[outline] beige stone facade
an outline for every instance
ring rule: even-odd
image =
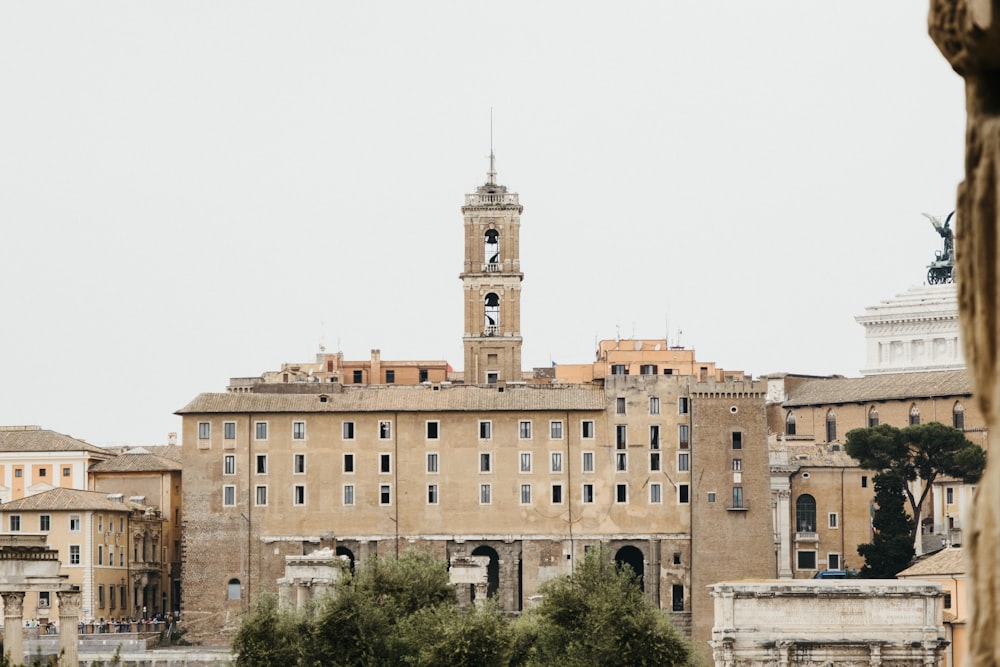
[[[811,667],[816,665],[853,667],[858,665],[908,667],[938,665],[947,645],[942,618],[942,590],[930,581],[857,580],[722,582],[712,586],[715,622],[711,643],[716,667],[755,667],[759,665],[779,665],[789,667]]]
[[[144,605],[149,614],[154,604],[139,582],[158,571],[161,518],[151,508],[131,502],[123,497],[88,491],[68,489],[55,489],[0,505],[0,534],[42,536],[48,548],[58,551],[62,574],[67,576],[66,582],[81,587],[81,620],[127,616],[141,618]],[[37,619],[42,622],[59,617],[58,600],[43,590],[25,596],[23,603],[24,619]]]

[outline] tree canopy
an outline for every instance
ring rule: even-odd
[[[962,431],[937,422],[911,425],[901,429],[887,424],[848,431],[846,438],[846,452],[859,461],[862,467],[884,474],[898,476],[903,482],[902,491],[908,501],[914,522],[911,528],[911,542],[915,540],[919,529],[922,506],[935,480],[942,475],[968,483],[975,483],[981,477],[985,464],[985,450],[967,439]],[[918,491],[915,495],[910,484],[919,480]]]
[[[914,543],[912,537],[912,527],[915,521],[906,513],[903,489],[907,485],[901,475],[890,473],[877,473],[874,478],[875,502],[879,505],[873,519],[874,536],[871,543],[859,545],[858,552],[866,561],[860,573],[863,578],[892,578],[908,566],[914,555]]]
[[[614,565],[606,548],[600,547],[589,552],[573,574],[550,581],[542,587],[543,602],[514,621],[502,613],[492,601],[473,607],[460,608],[444,562],[420,551],[409,551],[398,559],[371,557],[353,573],[344,572],[332,595],[303,612],[280,609],[275,596],[264,596],[244,619],[233,644],[237,667],[384,667],[401,665],[419,667],[505,667],[653,665],[673,666],[690,664],[692,653],[688,642],[673,628],[667,615],[654,607],[643,595],[631,570]]]

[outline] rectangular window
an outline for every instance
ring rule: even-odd
[[[395,384],[395,370],[391,369],[387,369],[385,372],[386,384]]]
[[[81,561],[81,551],[79,545],[70,545],[70,565],[79,565]]]
[[[594,438],[595,429],[594,428],[594,422],[590,420],[585,420],[581,422],[581,437],[586,439],[590,439]]]
[[[391,473],[391,454],[387,453],[381,453],[379,459],[379,472],[382,474],[386,474]]]
[[[17,532],[21,530],[21,519],[20,515],[9,515],[9,530],[12,532]]]
[[[391,485],[385,484],[379,486],[379,491],[380,505],[390,505],[392,501],[391,496]]]
[[[649,398],[649,415],[658,415],[660,412],[660,401],[659,397],[653,396]]]
[[[816,570],[816,551],[797,551],[797,569],[802,570]]]
[[[662,488],[660,483],[651,483],[649,488],[650,492],[649,502],[652,504],[658,504],[662,503]]]
[[[47,469],[43,468],[42,468],[38,470],[39,476],[40,477],[46,477],[47,475]]]
[[[680,424],[678,427],[678,445],[679,449],[689,449],[690,442],[689,435],[689,425],[685,424]]]
[[[388,440],[392,438],[392,422],[387,420],[379,421],[378,430],[380,440]]]
[[[257,454],[256,457],[256,474],[261,475],[267,474],[267,454]]]
[[[653,472],[659,471],[661,467],[661,460],[659,452],[651,452],[650,455],[650,471]]]
[[[223,488],[223,506],[228,507],[232,507],[236,505],[235,494],[236,488],[232,485],[225,485]]]
[[[479,438],[483,440],[489,440],[491,437],[491,421],[479,421]]]
[[[519,455],[519,459],[520,463],[519,468],[520,472],[525,473],[530,473],[532,469],[532,456],[531,452],[521,452]]]
[[[616,448],[623,449],[627,447],[627,425],[623,424],[618,424],[616,427]]]
[[[658,370],[656,364],[641,364],[640,367],[640,375],[656,375]]]
[[[109,601],[109,608],[112,610],[116,609],[116,604],[115,585],[108,585]]]
[[[831,529],[838,529],[838,513],[828,513],[828,527]]]
[[[268,437],[268,422],[255,422],[255,440],[262,441],[266,441]]]
[[[258,506],[267,506],[267,485],[257,485],[255,488],[255,504]]]
[[[98,533],[100,533],[104,532],[103,529],[103,515],[97,515],[97,525]]]
[[[946,504],[949,505],[954,504],[954,487],[946,487]]]
[[[209,439],[211,431],[210,424],[209,422],[198,422],[198,438],[204,440]]]
[[[354,473],[355,469],[355,459],[354,454],[343,454],[343,472],[349,474]]]
[[[551,452],[550,457],[550,471],[554,473],[562,472],[563,466],[563,460],[561,452]]]
[[[660,429],[659,425],[650,425],[650,449],[660,449]]]
[[[678,397],[678,414],[684,415],[689,414],[689,397]]]
[[[563,437],[563,421],[550,421],[550,439],[557,440],[561,440]]]
[[[827,565],[828,569],[840,569],[840,555],[836,553],[828,553]]]
[[[436,453],[427,453],[426,458],[426,473],[439,473],[439,454],[435,452]]]
[[[104,584],[98,584],[98,607],[102,609],[105,608],[105,588]]]
[[[491,453],[480,453],[479,460],[479,473],[487,473],[491,472]]]
[[[351,506],[355,504],[355,492],[354,485],[343,485],[343,505],[347,506]]]
[[[742,458],[732,458],[732,472],[742,472]]]
[[[951,609],[952,605],[952,594],[949,592],[945,592],[944,595],[943,605],[945,609]]]
[[[359,384],[363,383],[363,370],[353,370],[352,375],[352,382],[355,384]]]
[[[69,528],[70,532],[80,532],[81,528],[81,519],[80,515],[71,515],[69,518]]]
[[[612,375],[627,375],[627,367],[623,364],[613,364],[611,368]]]
[[[710,503],[715,503],[716,501],[716,492],[708,492],[707,495],[707,501]]]
[[[531,492],[532,488],[530,484],[522,484],[520,487],[520,502],[522,505],[531,504]]]
[[[427,421],[426,424],[426,439],[431,440],[435,440],[439,439],[440,422],[436,421]]]
[[[236,459],[235,455],[228,454],[224,456],[224,475],[235,475],[236,471]]]
[[[627,484],[616,484],[616,503],[627,503]]]
[[[224,422],[224,440],[234,440],[236,437],[236,422]]]
[[[38,606],[39,608],[46,609],[50,608],[50,591],[39,591]]]
[[[687,452],[679,452],[677,461],[678,471],[681,472],[688,472],[690,469],[690,454]]]
[[[587,504],[594,503],[594,485],[589,483],[582,486],[582,502]]]
[[[627,471],[627,452],[617,452],[615,457],[616,463],[616,472],[623,472]]]
[[[305,454],[293,454],[293,474],[305,474],[306,470],[306,463]]]
[[[293,440],[304,440],[306,437],[306,423],[303,421],[294,421],[292,425],[293,436]]]
[[[438,484],[428,484],[427,487],[427,504],[432,505],[437,505],[439,501],[438,490]]]
[[[551,500],[552,504],[562,504],[562,484],[553,484],[551,487]]]
[[[429,378],[427,369],[419,369],[418,374],[418,381],[421,383],[427,382]]]
[[[63,476],[66,477],[70,477],[71,475],[71,468],[69,467],[63,467]]]
[[[39,516],[39,528],[40,532],[49,532],[51,529],[51,515],[44,514]]]
[[[355,437],[355,425],[353,421],[344,421],[342,427],[342,440],[353,440]]]
[[[689,485],[685,484],[679,484],[678,487],[678,503],[685,504],[689,503]]]
[[[491,484],[481,484],[479,498],[480,496],[480,504],[487,505],[491,504]]]
[[[742,487],[737,486],[732,488],[732,509],[744,509],[744,504],[743,491]]]
[[[104,552],[103,545],[98,545],[97,564],[99,565],[103,565],[103,554]]]
[[[21,468],[15,468],[14,473],[15,478],[19,478],[23,477],[23,469]]]
[[[616,402],[616,414],[626,414],[626,399],[623,397],[617,397]]]
[[[531,428],[532,424],[531,421],[519,421],[519,439],[531,439]]]
[[[867,488],[868,486],[868,476],[861,476],[861,487],[863,488]]]
[[[731,445],[733,450],[742,450],[742,433],[738,431],[734,431],[731,435]]]
[[[585,472],[590,473],[594,472],[594,452],[586,451],[582,453],[582,471]]]
[[[306,505],[306,489],[305,485],[293,485],[293,505]]]

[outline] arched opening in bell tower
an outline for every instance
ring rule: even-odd
[[[486,295],[484,302],[485,311],[484,333],[488,336],[494,336],[499,334],[500,304],[500,297],[495,293],[491,292]]]
[[[500,272],[499,247],[499,232],[494,229],[486,230],[484,244],[485,271],[490,272]]]

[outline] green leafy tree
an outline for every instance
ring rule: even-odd
[[[287,667],[297,665],[306,647],[303,638],[309,635],[310,620],[308,615],[278,609],[277,596],[266,594],[260,597],[253,610],[243,618],[233,642],[233,650],[237,655],[235,663],[238,667]]]
[[[913,522],[910,532],[910,542],[914,544],[919,528],[923,504],[935,480],[942,475],[958,479],[966,483],[975,483],[981,477],[985,464],[985,453],[982,448],[968,440],[962,431],[936,422],[913,425],[901,429],[885,424],[869,428],[855,429],[846,434],[846,452],[859,461],[862,467],[873,471],[895,475],[904,481],[902,492],[908,500]],[[911,483],[919,481],[918,492],[914,494]]]
[[[629,568],[616,565],[605,546],[589,551],[572,575],[548,581],[542,588],[543,599],[525,622],[530,624],[534,641],[527,660],[530,665],[561,665],[567,667],[600,666],[604,667],[657,665],[668,666],[690,664],[693,658],[689,644],[674,627],[665,613],[654,607],[641,592],[634,572]]]
[[[400,633],[403,643],[407,648],[406,664],[422,667],[434,667],[444,665],[452,667],[506,667],[510,665],[514,650],[514,633],[511,623],[499,610],[495,603],[491,601],[484,606],[461,609],[454,605],[438,605],[419,610],[400,623]]]
[[[408,618],[420,611],[442,606],[456,608],[456,594],[450,583],[446,564],[424,552],[413,550],[396,559],[372,557],[353,574],[346,573],[336,585],[336,593],[320,607],[308,649],[307,664],[330,666],[335,665],[372,667],[406,664],[416,649],[408,645],[401,627]],[[420,635],[412,626],[415,621],[410,623],[409,633]],[[435,620],[435,615],[427,613],[426,619]]]
[[[873,578],[894,578],[896,574],[908,566],[914,555],[914,549],[911,529],[914,522],[905,509],[904,490],[906,483],[902,476],[893,472],[879,473],[874,476],[875,501],[878,507],[874,515],[873,524],[875,531],[872,543],[858,545],[858,552],[866,561],[860,572],[862,577]]]

